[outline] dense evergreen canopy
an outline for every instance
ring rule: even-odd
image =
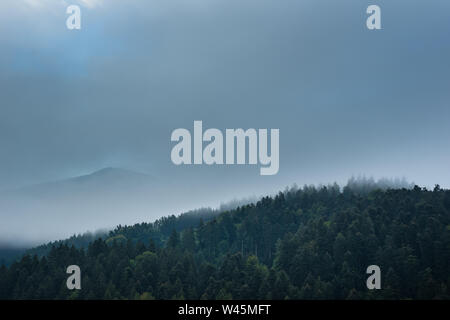
[[[438,185],[432,192],[418,187],[397,189],[361,188],[349,185],[341,191],[337,185],[325,187],[292,188],[273,197],[266,197],[257,202],[218,214],[171,217],[161,219],[154,223],[144,223],[133,226],[119,226],[109,234],[78,246],[62,242],[40,249],[42,254],[28,254],[8,267],[2,266],[0,270],[0,298],[9,299],[260,299],[450,299],[450,191],[440,189]],[[66,267],[74,264],[79,265],[82,273],[82,289],[70,291],[66,286]],[[366,267],[377,264],[381,269],[381,290],[368,290],[366,286]]]

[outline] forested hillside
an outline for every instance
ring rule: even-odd
[[[0,269],[0,298],[9,299],[232,299],[450,299],[450,191],[440,189],[438,185],[432,192],[418,187],[386,190],[348,186],[342,190],[336,185],[325,187],[307,187],[281,192],[276,197],[266,197],[255,203],[224,212],[207,222],[200,219],[196,225],[188,224],[181,226],[166,224],[170,229],[170,237],[153,237],[157,224],[141,224],[129,227],[117,227],[106,240],[101,238],[90,243],[86,249],[62,244],[55,246],[43,257],[26,255],[18,262]],[[74,264],[79,265],[82,273],[82,289],[71,291],[66,288],[66,267]],[[381,290],[368,290],[366,286],[366,267],[377,264],[381,269]]]
[[[135,242],[141,241],[147,243],[151,238],[157,245],[162,245],[169,237],[173,230],[180,231],[188,228],[197,226],[200,222],[208,222],[221,213],[225,211],[234,209],[244,204],[255,202],[256,198],[244,198],[223,203],[217,208],[211,208],[207,207],[188,211],[177,216],[172,215],[158,219],[151,223],[145,222],[131,226],[125,226],[119,225],[113,230],[99,230],[95,232],[88,232],[81,234],[75,235],[63,240],[59,240],[40,245],[29,249],[23,248],[0,247],[0,265],[4,264],[8,266],[15,261],[21,258],[23,254],[34,255],[41,257],[47,255],[53,247],[62,245],[73,246],[76,248],[87,248],[90,243],[100,238],[111,241],[118,235],[120,239],[124,235],[129,239]]]
[[[5,246],[0,244],[0,265],[4,265],[8,266],[22,256],[27,250],[26,248],[22,248],[12,247],[8,245]]]
[[[248,200],[236,201],[223,204],[217,209],[204,208],[188,211],[177,216],[172,215],[158,219],[151,223],[145,222],[131,226],[125,226],[119,225],[114,230],[108,231],[98,231],[93,233],[89,232],[83,234],[75,235],[67,239],[55,241],[26,250],[26,253],[32,256],[36,255],[40,257],[47,255],[53,247],[62,245],[73,246],[76,248],[87,248],[90,243],[98,239],[108,240],[109,243],[115,239],[121,240],[124,236],[133,242],[141,241],[147,243],[151,238],[157,245],[162,245],[169,237],[173,230],[180,231],[188,228],[197,226],[201,221],[206,222],[211,220],[222,212],[226,211],[226,208],[237,208],[239,203],[244,203]]]

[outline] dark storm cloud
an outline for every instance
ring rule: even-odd
[[[449,135],[442,121],[448,114],[448,47],[449,22],[442,13],[447,6],[441,1],[411,5],[406,2],[382,3],[384,31],[370,33],[364,27],[366,4],[353,1],[330,2],[294,1],[202,1],[166,3],[133,1],[126,5],[116,1],[102,2],[90,9],[83,7],[83,29],[77,33],[64,30],[65,14],[57,15],[54,2],[43,1],[41,7],[30,6],[27,17],[35,20],[1,35],[5,45],[2,60],[2,138],[5,181],[62,176],[71,170],[93,169],[112,160],[118,165],[171,169],[167,156],[168,136],[173,128],[191,126],[194,119],[201,119],[208,125],[215,127],[280,127],[283,139],[283,172],[294,158],[299,174],[308,160],[317,165],[316,156],[334,157],[345,165],[383,176],[382,168],[371,169],[348,161],[353,157],[342,156],[351,151],[359,153],[364,164],[377,154],[392,153],[424,134]],[[30,27],[44,19],[51,21],[36,31]],[[444,150],[438,146],[432,150],[439,154]],[[41,10],[34,17],[30,10]],[[24,17],[18,9],[17,19]]]
[[[240,195],[249,195],[279,188],[292,183],[344,182],[350,175],[362,173],[378,177],[403,176],[420,184],[449,186],[449,84],[450,25],[448,1],[375,1],[382,9],[382,31],[368,31],[365,26],[367,1],[253,1],[194,0],[190,1],[83,1],[81,31],[65,30],[65,4],[61,1],[3,1],[0,7],[0,91],[0,188],[8,188],[85,173],[107,166],[124,167],[179,181],[189,181],[199,198],[217,201]],[[193,120],[203,120],[205,127],[226,128],[280,128],[280,173],[272,177],[259,177],[257,168],[175,167],[170,160],[170,134],[173,129],[183,127],[192,130]]]

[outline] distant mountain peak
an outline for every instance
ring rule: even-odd
[[[147,187],[153,185],[155,179],[150,175],[122,168],[110,167],[106,167],[87,174],[54,181],[53,181],[27,186],[11,191],[17,194],[25,194],[38,196],[65,193],[69,194],[75,192],[77,193],[84,192],[91,194],[102,191],[117,189],[131,189],[137,187]]]
[[[103,168],[88,174],[80,176],[79,177],[98,176],[111,175],[134,175],[147,176],[149,175],[140,172],[134,171],[128,169],[116,167],[107,167]],[[79,178],[77,177],[75,177],[75,178]]]
[[[104,167],[104,168],[97,170],[93,172],[92,173],[92,174],[108,172],[119,171],[127,170],[119,167]]]
[[[85,182],[101,181],[106,183],[111,182],[117,183],[129,181],[147,181],[153,177],[144,173],[138,172],[123,168],[111,167],[105,167],[89,174],[83,175],[76,177],[64,180],[64,181]]]

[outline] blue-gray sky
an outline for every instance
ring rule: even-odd
[[[450,2],[446,0],[371,0],[151,0],[1,0],[0,8],[0,189],[7,189],[84,174],[107,166],[127,168],[186,185],[186,193],[197,197],[199,204],[273,191],[291,184],[343,182],[352,175],[363,174],[376,177],[403,177],[425,186],[450,186]],[[259,167],[174,166],[170,160],[170,133],[177,128],[192,128],[194,120],[202,120],[205,127],[220,128],[280,128],[280,170],[277,176],[259,176]],[[79,3],[82,10],[82,30],[66,30],[66,6]],[[370,31],[366,28],[366,8],[371,4],[380,5],[382,12],[382,30]]]

